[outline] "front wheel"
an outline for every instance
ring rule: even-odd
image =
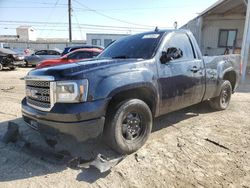
[[[212,108],[216,110],[224,110],[228,108],[231,98],[232,92],[232,88],[231,84],[228,80],[224,80],[221,86],[220,96],[219,94],[219,96],[212,99],[210,99],[209,103]]]
[[[10,70],[15,70],[16,68],[16,66],[12,66],[11,65]]]
[[[153,120],[151,111],[147,104],[141,100],[137,99],[131,99],[121,103],[115,107],[113,111],[112,110],[108,113],[106,122],[105,123],[105,128],[104,133],[105,139],[108,145],[110,145],[113,149],[119,153],[124,154],[129,154],[134,152],[143,146],[147,140],[151,132]]]
[[[27,61],[25,61],[25,67],[28,67],[29,65]]]

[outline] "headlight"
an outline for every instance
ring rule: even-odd
[[[88,80],[86,79],[82,80],[72,81],[60,81],[56,82],[56,102],[61,103],[72,103],[83,102],[87,100],[88,86]]]

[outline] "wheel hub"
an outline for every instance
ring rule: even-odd
[[[125,118],[123,122],[122,129],[122,133],[124,138],[128,140],[133,140],[139,137],[142,129],[141,126],[141,119],[138,113],[129,113]]]
[[[223,104],[229,103],[228,102],[229,99],[228,88],[225,88],[222,92],[222,98],[221,99]]]

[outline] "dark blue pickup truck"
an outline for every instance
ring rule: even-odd
[[[76,140],[86,140],[101,136],[115,150],[120,153],[131,153],[139,149],[147,140],[151,131],[154,118],[167,113],[208,100],[214,109],[223,110],[227,108],[232,94],[238,86],[240,57],[235,55],[203,57],[194,37],[189,31],[182,30],[155,31],[133,35],[117,40],[101,53],[97,58],[66,65],[62,65],[30,71],[26,77],[26,96],[22,102],[22,111],[24,120],[31,127],[45,134],[55,135],[62,133],[76,136]]]

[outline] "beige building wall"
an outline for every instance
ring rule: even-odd
[[[16,32],[19,37],[19,40],[24,41],[35,41],[37,40],[37,36],[36,31],[33,27],[27,26],[21,26],[17,28],[16,27]]]
[[[225,17],[214,16],[204,17],[203,21],[201,45],[202,53],[208,55],[220,55],[224,53],[225,49],[224,47],[218,47],[219,33],[220,29],[237,29],[236,48],[241,48],[244,30],[245,18],[244,16],[240,16],[234,15],[232,16],[223,16]]]

